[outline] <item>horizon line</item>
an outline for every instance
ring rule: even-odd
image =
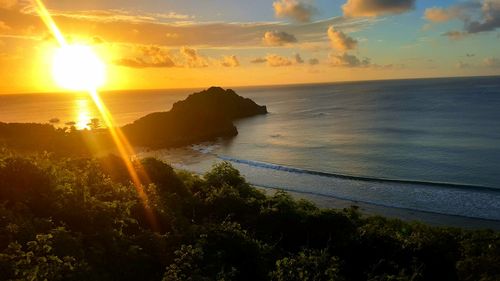
[[[265,84],[243,85],[230,85],[226,86],[220,85],[185,87],[159,88],[139,88],[119,89],[99,90],[103,93],[131,91],[159,91],[166,90],[170,91],[177,90],[192,90],[207,89],[213,87],[221,87],[225,89],[251,88],[270,87],[288,87],[314,85],[348,84],[349,83],[367,83],[371,82],[394,81],[421,80],[429,80],[471,78],[489,78],[500,77],[499,73],[494,75],[475,75],[453,76],[444,76],[422,77],[394,78],[389,78],[358,80],[345,80],[325,82],[299,83],[293,83],[285,84],[281,83],[275,84]],[[0,95],[17,95],[52,94],[68,94],[68,91],[41,91],[37,92],[27,91],[25,92],[0,92]],[[80,92],[75,92],[73,93],[77,94]]]

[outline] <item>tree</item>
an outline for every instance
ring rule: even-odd
[[[99,119],[97,118],[93,118],[89,121],[91,122],[86,125],[89,126],[91,130],[96,130],[100,128],[101,128],[101,123]]]

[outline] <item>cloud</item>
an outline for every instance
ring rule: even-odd
[[[463,38],[466,34],[465,32],[457,31],[449,31],[442,34],[442,35],[447,37],[451,40],[458,40]]]
[[[156,68],[175,67],[176,65],[171,56],[169,52],[157,46],[137,46],[136,51],[141,54],[137,56],[129,58],[122,58],[113,62],[117,65],[133,68]]]
[[[416,0],[348,0],[342,7],[343,12],[344,16],[351,17],[375,17],[383,15],[392,14],[399,14],[407,12],[413,9],[415,5]]]
[[[271,54],[266,56],[266,60],[268,65],[272,67],[276,67],[289,66],[293,64],[293,61],[288,58],[281,56],[273,54]]]
[[[432,22],[444,22],[455,19],[460,19],[464,25],[462,32],[462,38],[464,35],[484,32],[493,31],[500,27],[500,0],[486,0],[478,1],[468,0],[470,1],[444,8],[435,7],[426,10],[425,15],[426,19]]]
[[[481,20],[477,21],[466,22],[465,29],[470,33],[477,33],[487,31],[492,31],[500,27],[500,0],[485,0],[481,8],[482,14],[483,16]]]
[[[176,48],[187,46],[199,48],[259,47],[263,44],[262,37],[267,31],[278,30],[299,38],[301,43],[318,44],[324,41],[324,33],[317,31],[326,30],[332,25],[344,31],[358,31],[372,25],[378,20],[374,19],[349,19],[342,17],[335,17],[308,23],[291,23],[285,24],[278,22],[205,22],[192,20],[188,21],[165,21],[154,17],[123,10],[95,10],[92,15],[76,11],[71,12],[61,11],[54,18],[62,30],[69,36],[79,37],[84,36],[98,36],[109,44],[118,43],[124,43],[165,46]],[[12,27],[9,35],[25,36],[28,29],[31,29],[29,35],[41,36],[47,29],[34,11],[13,9],[15,10],[0,10],[0,19]]]
[[[330,26],[327,32],[332,47],[340,51],[344,51],[351,50],[355,49],[357,47],[358,41],[340,31],[335,30],[334,26]]]
[[[304,61],[300,55],[301,54],[295,54],[294,59],[295,63],[298,64],[303,64],[304,62]]]
[[[185,62],[185,66],[193,68],[206,67],[208,66],[208,62],[207,59],[202,56],[199,55],[196,49],[186,47],[182,47],[180,50],[181,56],[182,54],[185,59],[186,63]]]
[[[180,67],[199,68],[211,66],[236,67],[240,66],[239,60],[235,55],[225,56],[220,59],[211,58],[200,55],[196,49],[188,47],[183,47],[175,51],[170,50],[164,47],[153,45],[123,45],[126,53],[131,53],[131,55],[123,57],[114,61],[113,63],[120,66],[135,68],[161,68]]]
[[[0,9],[10,9],[16,6],[18,2],[17,0],[0,0]]]
[[[317,65],[319,64],[319,60],[316,58],[312,58],[308,60],[309,65]]]
[[[50,9],[49,12],[54,17],[61,17],[79,20],[90,20],[98,22],[117,22],[121,21],[123,22],[140,23],[163,22],[163,23],[170,22],[175,23],[188,22],[194,18],[193,16],[172,12],[162,13],[150,13],[117,9],[87,10],[64,10]],[[38,15],[36,5],[28,4],[21,9],[21,12],[28,15]],[[8,0],[0,0],[1,1],[10,1]]]
[[[268,31],[264,34],[263,41],[266,45],[275,46],[281,46],[287,44],[294,43],[298,42],[295,36],[291,34],[284,32],[272,31]]]
[[[429,8],[425,10],[424,14],[424,18],[429,21],[432,22],[445,22],[450,20],[455,19],[462,15],[464,13],[464,9],[462,7],[458,6],[454,6],[447,9],[436,7]]]
[[[256,58],[250,61],[251,63],[258,64],[267,62],[267,59],[265,58],[260,57]]]
[[[276,17],[281,18],[290,18],[296,21],[301,22],[310,22],[312,16],[316,10],[312,5],[296,0],[278,0],[273,3],[274,8]]]
[[[366,67],[371,66],[371,64],[370,59],[366,58],[360,59],[354,55],[346,54],[348,53],[344,53],[342,54],[330,55],[329,60],[330,65],[334,67],[347,67],[351,68],[358,67]]]
[[[221,64],[222,66],[227,67],[236,67],[240,66],[240,65],[239,61],[235,55],[230,55],[232,56],[225,56],[222,61]]]
[[[491,57],[489,58],[485,58],[483,62],[484,66],[492,68],[500,68],[500,60],[499,58],[495,58]]]
[[[261,57],[256,58],[250,61],[250,62],[255,64],[266,63],[267,61],[267,65],[273,67],[278,67],[294,65],[302,64],[305,62],[301,55],[297,53],[294,56],[290,58],[274,54],[268,54],[265,58]]]

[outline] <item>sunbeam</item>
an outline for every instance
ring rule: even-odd
[[[135,188],[142,203],[151,227],[155,230],[159,229],[155,215],[150,207],[148,197],[144,190],[144,184],[139,176],[136,169],[138,168],[143,171],[142,167],[137,167],[138,163],[134,167],[131,158],[135,153],[132,147],[123,133],[116,125],[111,114],[102,100],[98,92],[97,87],[101,85],[100,77],[93,77],[96,79],[83,79],[79,77],[73,79],[69,76],[68,80],[77,81],[68,85],[70,90],[81,90],[83,88],[88,92],[99,111],[100,115],[106,126],[111,136],[120,155],[124,161],[128,172]],[[41,18],[54,37],[57,41],[63,53],[68,53],[63,50],[73,50],[72,46],[68,44],[66,40],[44,4],[41,0],[34,0],[36,4],[38,13]],[[89,73],[73,73],[73,75],[85,75]],[[62,81],[63,86],[68,81]],[[145,172],[143,177],[147,176]],[[77,63],[79,60],[75,60]],[[150,182],[148,180],[146,184]]]

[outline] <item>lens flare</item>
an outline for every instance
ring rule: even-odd
[[[59,86],[65,89],[79,91],[87,91],[98,88],[104,85],[106,78],[106,69],[105,65],[92,49],[91,47],[82,45],[66,45],[57,49],[53,57],[52,74],[54,79]]]
[[[153,211],[150,206],[148,196],[144,190],[144,186],[139,175],[138,170],[141,172],[142,180],[147,184],[150,182],[143,168],[132,163],[131,157],[135,154],[132,147],[123,133],[120,128],[116,127],[113,118],[101,98],[97,90],[98,86],[105,81],[105,76],[101,73],[88,73],[101,69],[101,62],[93,52],[81,47],[68,45],[64,37],[42,1],[40,0],[34,0],[37,7],[37,12],[45,24],[59,44],[61,48],[54,61],[54,75],[57,80],[61,80],[61,86],[68,86],[66,88],[80,90],[85,89],[89,94],[99,111],[120,155],[124,161],[131,180],[143,205],[146,215],[153,230],[159,230],[159,225]],[[63,73],[66,69],[69,73]]]

